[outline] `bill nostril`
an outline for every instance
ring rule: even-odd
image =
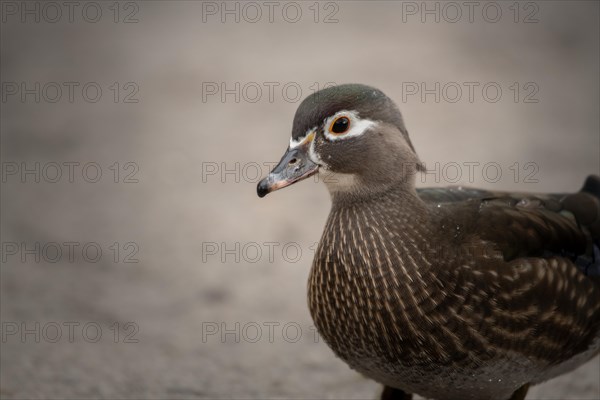
[[[297,163],[298,161],[298,159],[297,158],[293,158],[289,161],[288,165],[293,165]]]

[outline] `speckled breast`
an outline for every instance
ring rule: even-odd
[[[379,219],[377,224],[371,214],[377,209],[352,213],[347,210],[332,211],[316,253],[309,280],[308,291],[309,308],[319,333],[334,352],[352,368],[378,382],[432,398],[457,399],[506,399],[522,384],[529,382],[539,371],[533,361],[500,355],[478,337],[477,328],[480,321],[470,320],[461,313],[465,297],[473,288],[456,275],[427,274],[429,261],[424,250],[426,243],[415,244],[413,238],[418,235],[408,227],[400,232],[392,224],[406,224],[402,216]],[[383,233],[393,229],[399,232],[393,247]]]
[[[334,265],[333,261],[326,266],[317,262],[312,271],[309,284],[309,305],[312,316],[320,334],[336,355],[342,359],[353,369],[383,384],[426,396],[430,398],[457,399],[508,399],[513,391],[525,382],[527,375],[522,373],[533,368],[531,364],[523,364],[521,369],[515,368],[515,363],[508,360],[493,362],[494,354],[479,348],[480,354],[470,353],[456,347],[452,340],[440,339],[439,332],[407,309],[400,313],[390,298],[386,300],[376,279],[371,286],[365,276],[339,274],[340,264]],[[486,368],[479,368],[483,361],[482,357],[486,357]],[[432,320],[438,318],[432,314]]]

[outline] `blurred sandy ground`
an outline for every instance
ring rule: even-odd
[[[485,181],[479,168],[471,185],[532,191],[577,191],[587,174],[599,172],[599,6],[597,2],[538,2],[537,23],[514,23],[509,2],[500,4],[504,15],[497,24],[484,21],[480,5],[471,24],[465,14],[457,23],[420,22],[420,15],[402,17],[402,3],[335,2],[335,8],[320,3],[319,22],[337,8],[336,23],[314,23],[310,2],[300,4],[304,16],[296,23],[285,22],[279,2],[271,24],[265,12],[257,23],[221,21],[218,14],[203,21],[202,2],[138,2],[137,23],[114,23],[110,3],[100,3],[104,14],[99,23],[87,23],[76,11],[74,23],[20,23],[20,17],[8,16],[1,28],[1,79],[10,82],[97,82],[104,90],[99,103],[85,102],[78,90],[74,102],[20,101],[18,95],[1,102],[2,162],[19,164],[80,162],[72,184],[65,175],[57,184],[9,175],[1,185],[2,244],[80,243],[71,262],[64,253],[57,263],[36,262],[32,255],[4,255],[1,271],[1,318],[5,337],[1,347],[0,395],[4,398],[300,398],[373,399],[380,387],[351,371],[314,337],[304,295],[314,244],[319,238],[330,204],[324,185],[308,181],[260,200],[255,195],[256,164],[277,161],[286,147],[297,102],[285,101],[280,89],[287,83],[297,83],[306,97],[315,84],[361,82],[377,86],[399,102],[417,150],[426,163],[497,162],[503,169],[503,178],[496,184]],[[464,99],[454,103],[413,96],[402,102],[403,83],[498,82],[504,97],[495,104],[484,100],[479,88],[472,103]],[[597,358],[575,372],[531,390],[529,399],[600,399],[600,370]],[[202,96],[208,82],[232,86],[255,82],[264,88],[262,98],[254,103],[229,96]],[[515,163],[536,162],[538,183],[515,182],[508,167]],[[537,103],[514,102],[509,87],[513,82],[537,84]],[[139,103],[114,102],[109,85],[135,82]],[[104,175],[98,183],[86,183],[81,176],[81,165],[98,162]],[[87,262],[81,255],[81,245],[93,242],[104,251],[98,263]],[[31,330],[39,322],[40,344],[33,335],[7,334],[24,321]],[[126,162],[136,162],[138,183],[123,183]],[[137,263],[123,263],[128,241],[138,245]],[[97,344],[87,341],[96,334],[91,328],[84,337],[82,327],[90,321],[103,329]],[[215,166],[236,169],[239,175],[206,175]],[[221,261],[222,243],[238,252]],[[263,82],[277,82],[272,103]],[[221,340],[220,333],[208,335],[214,327],[234,330]],[[112,163],[119,162],[119,183],[113,183]],[[134,10],[121,3],[119,21]],[[62,326],[62,337],[53,344],[55,324]],[[121,250],[116,263],[110,246],[116,241]],[[65,323],[76,323],[72,344]],[[270,243],[275,242],[273,260],[268,255]],[[124,343],[128,333],[139,343]],[[119,325],[120,337],[114,338],[114,323]],[[273,341],[269,342],[269,322],[273,324]],[[520,20],[533,11],[521,8]],[[297,324],[303,331],[294,344]],[[263,331],[254,344],[257,324]],[[465,171],[459,183],[469,184]]]

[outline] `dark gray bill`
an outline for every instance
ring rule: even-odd
[[[308,150],[310,143],[305,143],[297,147],[288,149],[278,164],[269,174],[269,175],[260,181],[257,186],[257,195],[262,198],[271,192],[288,186],[294,183],[313,175],[318,172],[318,165],[311,161],[308,155]]]

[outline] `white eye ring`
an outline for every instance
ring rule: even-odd
[[[365,132],[376,124],[376,122],[371,120],[358,118],[358,112],[342,110],[325,120],[323,132],[326,138],[331,141],[341,140],[362,135]],[[334,122],[343,117],[349,119],[349,129],[341,133],[335,133],[330,130],[332,127]]]

